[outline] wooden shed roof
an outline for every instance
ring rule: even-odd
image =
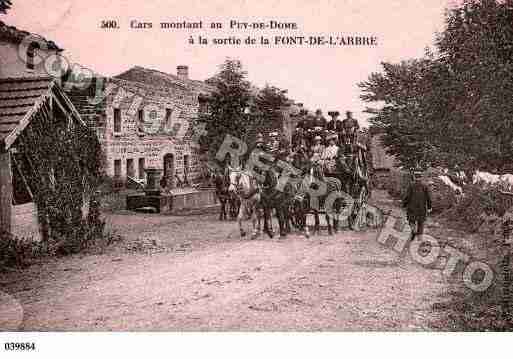
[[[35,114],[39,111],[42,104],[52,99],[63,113],[85,126],[77,111],[67,96],[57,84],[53,78],[49,77],[30,77],[28,78],[12,78],[0,79],[0,150],[7,150],[15,141],[20,134],[30,122]]]

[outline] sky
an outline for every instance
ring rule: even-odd
[[[445,9],[453,4],[450,0],[260,0],[256,1],[230,0],[156,0],[152,1],[132,0],[45,0],[31,1],[13,0],[13,7],[6,16],[0,16],[0,20],[24,30],[39,34],[55,42],[64,49],[63,55],[72,63],[78,63],[104,75],[116,75],[136,65],[176,74],[176,65],[188,65],[190,78],[202,80],[214,75],[226,57],[239,58],[248,74],[248,79],[257,86],[268,84],[288,90],[289,97],[313,110],[320,108],[326,113],[333,110],[344,112],[350,109],[362,124],[366,125],[365,103],[360,100],[358,83],[366,80],[371,73],[381,71],[381,62],[394,62],[422,56],[427,45],[432,47],[436,31],[443,30]],[[223,46],[188,44],[189,37],[223,38],[235,35],[243,39],[248,36],[259,37],[315,35],[338,36],[376,36],[378,45],[373,47],[260,46]],[[298,30],[229,30],[228,25],[231,20],[242,22],[297,22]],[[202,30],[161,30],[159,22],[201,21],[205,24]],[[130,29],[131,20],[154,23],[152,29]],[[116,20],[121,29],[101,29],[101,20]],[[223,23],[224,29],[210,30],[208,24],[213,21]]]

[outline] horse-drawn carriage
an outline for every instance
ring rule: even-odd
[[[254,226],[254,235],[258,235],[260,228],[260,219],[264,219],[264,232],[273,235],[271,218],[274,211],[278,220],[281,235],[286,235],[294,227],[302,231],[309,237],[307,218],[312,214],[315,222],[313,228],[314,232],[320,230],[320,215],[324,215],[329,233],[337,232],[340,220],[352,229],[360,229],[366,220],[366,205],[370,194],[367,155],[367,147],[357,142],[341,142],[339,147],[333,144],[325,148],[325,153],[331,153],[331,158],[327,158],[320,152],[315,152],[314,147],[296,146],[292,149],[273,146],[272,151],[264,145],[256,146],[255,150],[272,154],[273,160],[257,171],[254,164],[246,163],[245,168],[234,168],[227,166],[223,174],[219,173],[218,183],[219,183],[218,193],[224,193],[221,218],[226,218],[224,202],[231,208],[230,201],[235,193],[238,199],[237,206],[241,235],[246,234],[241,225],[244,217],[252,218]],[[284,173],[284,162],[290,167]],[[253,153],[248,159],[255,158]],[[286,183],[282,182],[286,178]]]
[[[366,207],[370,192],[369,171],[367,157],[367,147],[357,142],[355,143],[343,143],[334,156],[318,159],[312,157],[311,169],[311,173],[316,179],[326,183],[334,183],[334,187],[340,194],[339,203],[321,201],[320,208],[318,211],[313,211],[314,215],[325,214],[329,231],[330,228],[329,217],[337,218],[346,222],[349,227],[355,230],[360,228],[365,224],[366,218]],[[327,186],[327,196],[329,197],[334,188]],[[318,221],[315,217],[315,224],[317,227]],[[327,205],[333,207],[327,209]],[[340,184],[340,189],[336,188]]]

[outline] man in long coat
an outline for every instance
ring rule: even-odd
[[[353,144],[356,141],[357,133],[359,129],[359,125],[358,121],[354,118],[353,119],[351,110],[346,112],[346,117],[342,122],[342,134],[344,142]]]
[[[412,230],[412,238],[416,235],[422,235],[424,231],[424,226],[428,213],[430,213],[432,208],[431,194],[427,185],[421,181],[422,173],[419,169],[414,172],[414,179],[411,184],[410,184],[405,197],[403,200],[403,206],[406,208],[408,221]]]

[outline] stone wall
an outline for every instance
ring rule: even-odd
[[[104,100],[93,106],[87,98],[92,93],[86,89],[73,89],[68,93],[83,118],[98,134],[105,156],[105,169],[108,176],[126,180],[128,170],[132,165],[134,177],[140,178],[141,171],[140,166],[164,169],[164,156],[172,154],[174,171],[183,180],[185,173],[184,158],[188,155],[188,180],[190,184],[197,182],[200,175],[200,165],[197,151],[191,140],[190,125],[198,116],[198,95],[186,88],[178,86],[163,88],[156,88],[142,83],[114,78],[105,79],[97,79],[97,87],[105,92]],[[121,120],[120,131],[114,131],[115,110],[119,110]],[[116,169],[115,161],[119,161]],[[142,123],[140,120],[142,110]]]

